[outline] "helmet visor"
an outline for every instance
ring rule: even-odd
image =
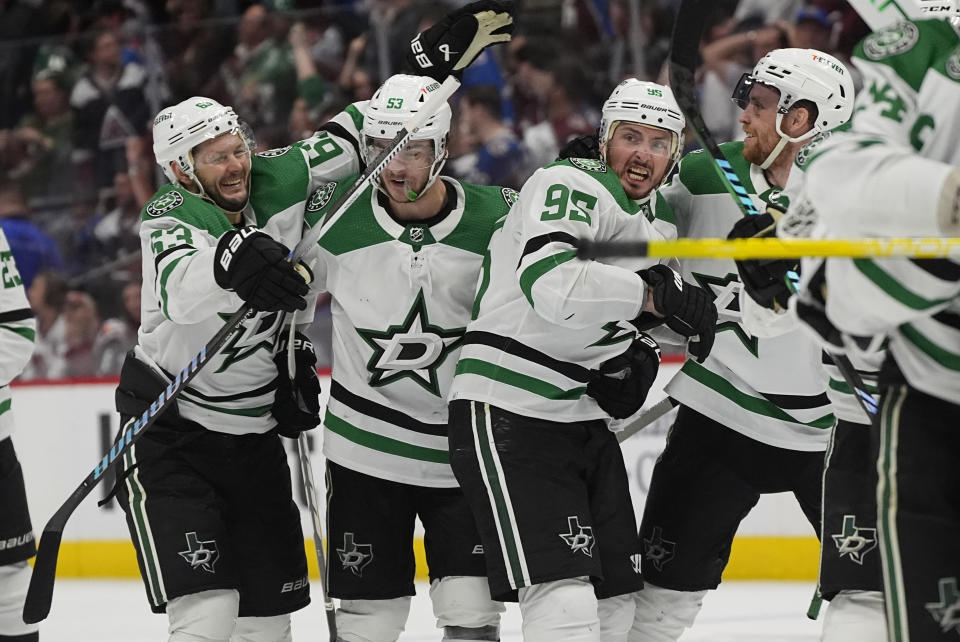
[[[386,167],[401,167],[408,170],[426,169],[432,167],[436,160],[436,153],[433,140],[409,140],[396,154]],[[390,146],[393,139],[379,138],[363,135],[361,140],[363,158],[369,166],[380,154]]]
[[[734,89],[731,99],[741,110],[745,110],[749,104],[750,93],[755,85],[756,81],[749,73],[744,73],[741,77]]]

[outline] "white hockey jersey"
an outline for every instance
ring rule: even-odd
[[[520,415],[561,422],[609,419],[585,390],[592,369],[624,351],[637,332],[627,321],[639,315],[647,288],[635,271],[655,265],[656,260],[632,257],[587,261],[575,259],[576,239],[638,241],[664,238],[663,229],[673,228],[673,217],[669,206],[657,192],[637,203],[627,198],[616,175],[598,160],[568,159],[538,170],[523,186],[517,202],[493,235],[484,264],[472,321],[468,326],[450,398],[482,401]]]
[[[0,418],[0,440],[10,437],[13,429],[13,419],[9,383],[20,374],[28,362],[33,350],[36,332],[36,323],[9,245],[2,229],[0,229],[0,356]]]
[[[218,238],[233,227],[219,207],[178,186],[167,184],[143,208],[140,236],[143,255],[142,323],[139,332],[138,356],[170,377],[180,372],[243,303],[237,295],[219,288],[213,277],[213,261]],[[277,369],[272,360],[282,315],[278,313],[258,313],[248,316],[237,331],[182,392],[178,400],[181,415],[215,431],[237,434],[266,432],[277,425],[270,412],[276,387]],[[291,249],[301,239],[306,203],[318,186],[358,171],[358,158],[354,141],[322,131],[291,146],[254,155],[251,162],[250,202],[243,213],[243,225],[255,225]],[[312,314],[312,305],[303,314]],[[349,126],[350,116],[343,120]]]
[[[683,277],[712,293],[719,314],[715,343],[710,355],[702,364],[689,359],[665,388],[668,394],[683,404],[750,438],[776,447],[804,451],[826,449],[834,419],[826,393],[827,377],[821,366],[821,350],[819,345],[798,328],[774,337],[761,337],[751,333],[744,327],[740,303],[741,284],[734,260],[686,259],[681,262]],[[678,236],[693,238],[725,238],[742,214],[716,174],[711,156],[695,151],[682,159],[679,173],[661,192],[674,209]],[[761,169],[743,159],[743,142],[722,143],[721,149],[740,174],[748,178],[744,185],[758,208],[763,212],[767,202],[787,203],[796,181],[793,171],[785,190],[769,185]]]
[[[439,221],[395,221],[378,200],[379,191],[369,187],[330,227],[319,240],[319,256],[313,265],[314,287],[332,294],[334,356],[329,400],[324,423],[324,455],[331,461],[372,476],[406,484],[433,487],[458,486],[449,464],[447,437],[447,398],[464,333],[471,316],[480,269],[494,226],[517,197],[514,189],[477,186],[442,177],[447,189],[455,196],[455,207]],[[308,223],[315,224],[353,181],[352,177],[318,188],[308,206]]]

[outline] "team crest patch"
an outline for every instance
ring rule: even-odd
[[[314,191],[306,207],[306,210],[312,212],[321,210],[329,201],[333,194],[337,185],[337,182],[331,182]]]
[[[841,533],[830,535],[836,545],[840,557],[848,556],[850,560],[859,565],[863,564],[864,556],[878,546],[876,528],[857,527],[855,515],[844,515],[843,524]]]
[[[960,81],[960,46],[958,46],[945,63],[945,72],[951,79]]]
[[[598,173],[607,173],[607,167],[603,161],[595,159],[575,158],[569,158],[570,163],[576,167],[586,171]]]
[[[581,525],[577,516],[567,516],[568,527],[566,533],[560,533],[559,535],[570,548],[573,553],[581,552],[588,557],[592,557],[592,552],[595,544],[595,540],[592,527]]]
[[[358,544],[355,540],[355,534],[351,532],[344,532],[344,547],[336,549],[338,557],[344,570],[349,571],[357,577],[362,577],[363,569],[373,561],[373,554],[372,545],[366,544]]]
[[[219,558],[219,552],[215,539],[204,541],[199,540],[197,533],[193,531],[185,533],[188,549],[177,553],[190,565],[192,569],[201,569],[209,573],[215,573],[215,564]]]
[[[501,193],[508,207],[512,207],[517,201],[519,197],[519,193],[515,190],[510,188],[505,187],[501,189]]]
[[[270,158],[282,156],[290,150],[293,146],[286,146],[284,147],[271,149],[258,153],[257,156],[265,158]]]
[[[797,166],[802,168],[807,164],[817,148],[822,145],[824,141],[828,140],[832,133],[833,132],[822,132],[812,139],[811,142],[801,148],[797,153],[794,161]]]
[[[171,191],[149,203],[146,208],[146,213],[152,217],[158,217],[176,208],[183,204],[184,200],[181,194],[176,191]]]
[[[653,531],[649,539],[643,539],[644,559],[650,561],[655,568],[659,571],[663,570],[663,566],[675,557],[677,545],[675,542],[662,538],[662,531],[661,527],[654,527]]]
[[[864,41],[863,46],[865,55],[872,60],[879,60],[887,57],[904,53],[913,48],[919,39],[919,29],[911,22],[902,22],[898,24],[870,35]]]

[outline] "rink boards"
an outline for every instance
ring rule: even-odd
[[[75,380],[67,382],[22,384],[13,386],[14,445],[23,466],[34,529],[38,537],[46,521],[109,450],[119,421],[113,410],[114,380]],[[818,543],[791,494],[765,496],[741,525],[725,579],[816,579]],[[135,554],[129,540],[122,511],[113,500],[100,509],[96,503],[107,495],[113,482],[111,474],[79,507],[66,526],[57,574],[66,577],[138,577]],[[672,413],[622,444],[638,521],[652,468],[664,444]],[[290,466],[295,476],[296,499],[301,506],[304,532],[308,538],[313,537],[300,483],[293,441],[287,440]],[[647,401],[649,406],[663,398],[662,387],[679,368],[679,362],[666,360]],[[321,486],[323,465],[318,434],[311,440],[314,471]],[[427,577],[421,539],[417,541],[418,576]],[[311,540],[306,545],[312,574],[316,576],[316,564]],[[321,375],[325,397],[329,376]]]

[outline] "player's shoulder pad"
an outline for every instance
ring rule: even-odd
[[[616,201],[619,208],[632,213],[638,210],[637,204],[628,198],[624,191],[619,178],[614,171],[602,161],[597,159],[570,158],[551,163],[538,170],[530,180],[535,180],[553,183],[560,183],[570,187],[594,188],[597,183],[604,187],[607,194]]]
[[[904,21],[872,33],[863,39],[854,49],[853,57],[862,61],[887,65],[914,90],[918,91],[928,70],[932,68],[960,83],[960,37],[946,20],[930,19],[928,20]]]
[[[174,220],[207,232],[217,238],[232,227],[229,221],[219,207],[180,186],[169,183],[160,188],[141,210],[141,225],[157,223],[161,226],[170,225],[165,221]]]
[[[725,193],[726,187],[715,166],[716,162],[711,155],[701,148],[687,154],[681,159],[678,174],[673,178],[681,183],[694,195]],[[749,178],[750,164],[743,156],[743,141],[731,141],[719,144],[721,151],[744,183],[744,187],[750,192],[754,191]]]
[[[453,246],[477,254],[483,254],[487,248],[491,236],[495,230],[502,226],[502,222],[514,203],[519,199],[519,192],[508,187],[478,185],[451,178],[456,181],[462,189],[464,201],[462,205],[464,209],[463,214],[455,229],[442,240],[443,244]]]

